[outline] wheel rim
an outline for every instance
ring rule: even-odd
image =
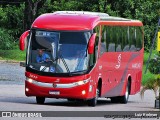
[[[128,90],[128,86],[127,84],[125,95],[126,101],[128,98],[129,94]]]
[[[99,89],[96,89],[96,97],[95,102],[96,104],[99,96]]]

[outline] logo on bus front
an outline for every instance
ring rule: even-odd
[[[52,85],[54,88],[58,87],[56,86],[58,85],[53,83]]]

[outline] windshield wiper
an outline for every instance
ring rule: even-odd
[[[59,50],[59,55],[64,65],[70,76],[71,76],[71,73],[67,64],[65,60],[64,59],[64,58],[60,52]]]
[[[83,74],[87,72],[87,70],[82,70],[84,71],[78,71],[72,72],[72,75],[77,74]]]

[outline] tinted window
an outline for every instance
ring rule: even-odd
[[[136,34],[137,32],[136,37],[136,46],[137,50],[140,50],[142,47],[142,42],[143,36],[142,35],[142,31],[140,27],[137,27],[136,30]]]
[[[104,50],[104,47],[106,47],[105,51],[112,52],[118,52],[125,51],[123,52],[132,51],[139,51],[142,47],[142,39],[143,39],[142,35],[142,31],[140,27],[126,26],[102,26],[102,36],[101,45],[102,47],[100,48]]]
[[[90,36],[90,32],[61,32],[60,37],[60,43],[65,44],[71,44],[69,43],[74,44],[87,44]]]
[[[136,51],[136,38],[137,40],[136,36],[137,32],[136,33],[136,28],[135,27],[131,27],[130,30],[130,51]]]

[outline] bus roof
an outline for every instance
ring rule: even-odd
[[[32,27],[33,28],[45,29],[52,30],[91,30],[98,24],[114,25],[122,25],[127,26],[125,25],[134,26],[143,26],[142,22],[138,21],[139,20],[134,20],[118,17],[109,16],[109,15],[105,13],[96,12],[92,12],[74,11],[56,11],[58,12],[51,13],[47,13],[40,16],[33,22]]]

